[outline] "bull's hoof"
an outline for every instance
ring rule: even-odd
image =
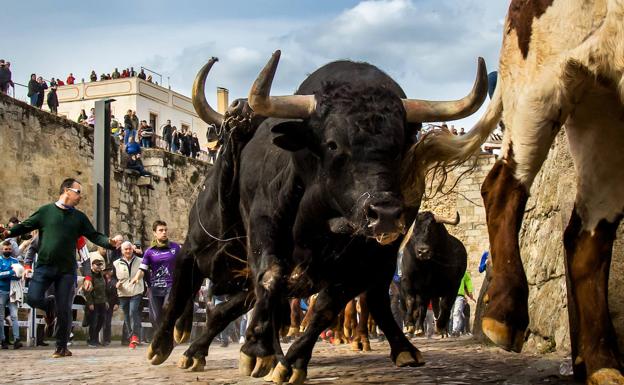
[[[255,366],[255,357],[246,354],[241,351],[239,357],[239,373],[244,376],[250,376]]]
[[[297,337],[299,334],[299,329],[294,327],[289,327],[287,335],[287,337]]]
[[[525,331],[512,328],[503,323],[488,317],[484,317],[482,321],[482,329],[485,335],[495,344],[508,351],[521,352],[524,342]]]
[[[273,369],[271,369],[267,375],[263,377],[263,381],[268,382],[272,382],[273,375],[274,371],[274,367]]]
[[[293,373],[290,378],[288,384],[291,385],[302,385],[304,384],[307,377],[307,373],[305,370],[301,369],[295,369],[297,368],[293,369]]]
[[[180,358],[178,362],[178,368],[183,369],[188,369],[193,363],[193,358],[191,357],[189,357],[183,354]]]
[[[257,378],[264,377],[270,372],[274,365],[275,361],[275,355],[270,355],[272,356],[258,357],[256,359],[255,366],[251,374],[252,377]]]
[[[181,344],[188,341],[190,339],[190,335],[191,335],[190,331],[182,330],[181,330],[176,327],[174,329],[174,340],[177,344]]]
[[[370,341],[367,339],[362,342],[362,350],[366,352],[368,352],[372,351],[370,344]]]
[[[424,359],[420,351],[416,350],[416,352],[414,353],[407,351],[401,352],[397,357],[395,363],[397,367],[416,367],[424,365],[425,363]]]
[[[280,362],[278,362],[278,363],[273,370],[270,379],[267,381],[271,381],[279,385],[281,385],[287,380],[289,372],[288,368]]]
[[[424,335],[425,334],[423,329],[416,329],[414,333],[415,336],[418,337],[423,337]]]
[[[603,368],[593,373],[587,380],[587,385],[624,385],[624,378],[619,370],[611,368]]]
[[[407,327],[406,333],[409,334],[414,334],[415,328],[415,327],[411,325]]]
[[[363,348],[362,343],[358,341],[355,341],[351,342],[351,347],[352,351],[361,351]]]
[[[190,367],[190,371],[195,372],[203,372],[205,368],[206,362],[206,361],[205,357],[199,357],[201,358],[193,357],[192,362],[192,366]]]
[[[153,347],[151,343],[148,347],[147,352],[147,358],[153,366],[154,365],[159,365],[166,361],[169,356],[171,352],[171,349],[167,352],[157,352]]]

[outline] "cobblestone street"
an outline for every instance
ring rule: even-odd
[[[415,339],[414,342],[424,354],[427,364],[420,368],[395,368],[390,362],[388,345],[384,342],[372,342],[373,352],[366,353],[352,352],[349,345],[334,346],[321,342],[317,343],[309,370],[307,384],[573,384],[572,378],[559,376],[559,367],[564,358],[558,355],[536,355],[508,353],[497,348],[481,346],[467,339],[437,340]],[[266,384],[260,379],[241,377],[237,372],[239,345],[234,343],[227,348],[215,346],[210,349],[205,372],[195,373],[182,370],[175,366],[186,346],[178,346],[167,361],[159,366],[151,366],[145,358],[146,348],[145,344],[134,351],[115,343],[110,347],[93,349],[85,346],[72,346],[73,358],[51,359],[52,348],[44,348],[1,351],[3,374],[2,384],[173,384],[192,383],[216,385],[251,384]]]

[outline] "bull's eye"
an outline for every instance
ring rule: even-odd
[[[333,151],[337,150],[338,146],[336,142],[334,141],[328,141],[326,144],[327,148],[332,151]]]

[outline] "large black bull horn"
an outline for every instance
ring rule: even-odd
[[[316,107],[316,102],[313,95],[270,96],[270,91],[281,53],[281,51],[277,50],[263,69],[254,83],[249,93],[248,100],[249,104],[256,114],[268,117],[283,118],[289,119],[294,118],[300,118],[304,119],[310,116],[314,111]]]
[[[195,79],[192,90],[192,102],[196,112],[203,121],[209,124],[214,124],[219,128],[221,125],[225,117],[213,109],[208,103],[205,96],[205,82],[208,74],[211,68],[218,59],[219,58],[213,57],[199,71]]]
[[[458,225],[460,221],[460,216],[458,212],[456,210],[456,214],[455,219],[451,219],[442,217],[437,215],[434,215],[434,220],[438,223],[442,224],[446,224],[454,226]]]
[[[484,59],[479,56],[478,65],[477,76],[471,92],[465,97],[461,99],[453,101],[432,101],[413,99],[403,99],[403,104],[406,111],[406,118],[408,122],[435,122],[455,120],[469,116],[478,110],[486,98],[488,88],[487,71]]]

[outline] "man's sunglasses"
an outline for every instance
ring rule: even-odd
[[[72,191],[76,193],[77,194],[81,194],[81,190],[80,189],[68,188],[67,189]]]

